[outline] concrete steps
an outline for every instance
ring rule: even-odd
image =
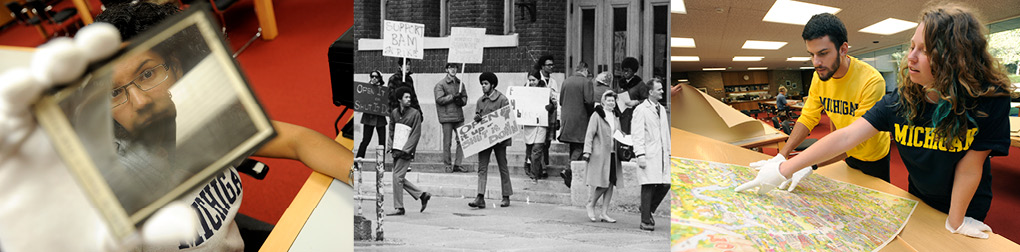
[[[444,159],[442,151],[418,150],[411,164],[411,171],[430,173],[445,173],[445,168]],[[545,168],[550,177],[558,177],[559,173],[568,167],[570,162],[569,157],[569,148],[567,144],[555,142],[550,148],[549,165]],[[526,155],[524,146],[524,142],[515,142],[507,151],[507,165],[512,175],[518,175],[526,177],[525,166]],[[462,161],[462,166],[469,171],[473,172],[477,172],[478,160],[477,155],[466,156]],[[494,153],[490,154],[489,169],[490,173],[494,170],[498,170]],[[384,171],[392,171],[393,166],[393,159],[388,156],[386,162]],[[366,154],[367,159],[375,156],[373,149],[369,149]],[[366,164],[366,168],[372,166],[372,164]],[[370,170],[373,168],[367,168],[364,170]]]
[[[424,190],[436,196],[449,197],[460,197],[465,199],[465,205],[477,195],[477,173],[442,173],[410,172],[404,178]],[[570,189],[565,186],[562,179],[558,176],[540,180],[536,184],[523,175],[511,175],[511,183],[514,193],[511,197],[512,202],[533,202],[566,205],[571,205]],[[493,173],[490,168],[485,195],[489,204],[494,203],[498,204],[502,194],[499,173]],[[364,171],[361,189],[366,195],[374,195],[376,172]],[[392,194],[392,172],[384,172],[382,190],[388,194]],[[357,176],[354,180],[357,184]]]

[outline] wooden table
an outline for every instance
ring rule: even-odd
[[[827,177],[918,201],[919,203],[902,231],[881,251],[1020,251],[1020,245],[997,234],[989,234],[989,239],[976,239],[957,234],[952,234],[945,230],[944,225],[947,215],[936,210],[925,204],[916,197],[901,189],[891,184],[876,178],[866,175],[857,170],[848,168],[845,162],[841,161],[820,168],[814,173]],[[757,161],[771,158],[771,156],[749,150],[681,130],[673,128],[671,136],[672,142],[671,151],[673,156],[687,158],[744,165]]]
[[[262,39],[267,40],[273,40],[278,35],[278,31],[276,23],[275,14],[272,4],[272,0],[254,0],[254,5],[255,13],[258,19],[259,25],[262,30]],[[89,3],[85,0],[73,0],[73,1],[78,12],[82,19],[83,24],[87,25],[94,22]]]
[[[761,122],[765,130],[765,135],[757,137],[750,138],[732,142],[728,143],[730,144],[745,148],[753,148],[777,144],[785,141],[788,139],[788,135],[782,132],[777,130],[771,125]]]

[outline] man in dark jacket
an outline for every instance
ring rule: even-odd
[[[490,154],[494,151],[500,175],[501,183],[502,198],[501,207],[508,207],[510,204],[509,198],[513,193],[508,166],[506,159],[506,148],[511,145],[511,139],[506,140],[479,152],[478,157],[479,162],[478,171],[478,193],[475,201],[468,204],[470,207],[485,208],[484,194],[486,190],[487,176],[487,169],[489,162]],[[480,75],[479,79],[484,95],[480,97],[477,103],[474,121],[478,122],[482,121],[484,116],[497,111],[501,108],[509,105],[509,100],[500,92],[496,88],[498,81],[496,75],[490,72],[485,72]]]
[[[562,108],[562,130],[558,140],[569,145],[570,160],[575,161],[579,160],[582,153],[585,134],[587,127],[587,123],[591,113],[594,112],[593,86],[589,84],[587,64],[582,62],[577,65],[575,70],[575,74],[565,80],[559,98]]]
[[[447,63],[446,68],[447,76],[441,80],[435,85],[434,92],[438,115],[438,119],[442,126],[443,146],[443,162],[447,165],[446,172],[468,172],[461,165],[463,157],[463,152],[459,140],[452,136],[455,129],[463,125],[464,119],[463,107],[467,104],[467,92],[460,80],[456,76],[458,69],[458,65],[454,63]],[[451,156],[451,139],[456,142],[456,157]]]
[[[409,88],[413,98],[410,105],[421,112],[421,109],[414,86],[414,82],[412,76],[410,61],[409,58],[406,67],[404,64],[403,59],[398,59],[394,61],[398,67],[398,71],[389,77],[388,86],[391,91],[389,99],[389,108],[395,108],[399,107],[399,101],[400,97],[397,97],[394,91],[401,87],[405,87]]]

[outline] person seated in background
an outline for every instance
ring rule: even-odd
[[[776,97],[776,102],[777,114],[782,117],[788,117],[789,106],[796,103],[795,101],[788,101],[786,96],[787,92],[787,88],[781,85],[778,89],[778,93]]]

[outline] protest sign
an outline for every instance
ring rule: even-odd
[[[456,129],[463,150],[464,156],[471,156],[483,150],[508,139],[517,134],[521,129],[513,116],[514,112],[513,106],[506,106],[491,113],[482,116],[482,120],[478,122],[473,122],[462,126]]]
[[[424,41],[424,34],[425,28],[424,24],[395,21],[388,20],[384,20],[383,43],[383,56],[405,58],[423,59]]]
[[[477,64],[481,64],[483,60],[483,53],[482,38],[485,34],[485,28],[453,27],[452,26],[450,40],[450,48],[448,56],[448,62]]]
[[[508,88],[507,96],[510,100],[511,104],[516,108],[515,118],[518,124],[529,126],[548,126],[548,111],[545,106],[549,104],[550,89],[543,87],[534,87],[512,86]]]
[[[385,116],[389,116],[388,98],[389,92],[389,88],[384,86],[371,84],[360,82],[355,82],[355,111],[371,114]]]

